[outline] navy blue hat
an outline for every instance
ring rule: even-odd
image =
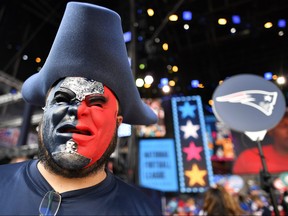
[[[53,85],[58,80],[65,77],[84,77],[101,82],[113,91],[119,101],[123,117],[123,123],[139,125],[149,125],[157,122],[157,118],[153,111],[141,100],[140,95],[136,86],[129,63],[127,52],[124,40],[120,16],[115,12],[109,9],[88,3],[73,2],[69,2],[67,6],[53,44],[45,63],[40,71],[27,79],[24,83],[22,89],[22,93],[24,100],[31,104],[39,106],[45,106],[45,98],[48,91]]]

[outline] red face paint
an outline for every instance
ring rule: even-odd
[[[111,90],[104,86],[104,94],[97,94],[90,96],[86,99],[80,103],[77,112],[77,117],[78,121],[76,127],[79,131],[89,131],[89,134],[85,134],[73,133],[72,138],[78,145],[77,153],[87,158],[92,159],[88,165],[89,166],[97,161],[104,153],[108,147],[112,139],[115,132],[116,127],[117,111],[118,109],[117,104],[117,100]]]

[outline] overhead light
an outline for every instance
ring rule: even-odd
[[[137,80],[136,78],[136,86],[139,87],[143,87],[144,83],[144,80],[142,78],[138,78]]]
[[[151,85],[153,83],[154,79],[151,75],[147,75],[144,79],[145,83]]]
[[[284,85],[286,82],[286,80],[284,76],[279,76],[276,81],[279,85]]]
[[[165,93],[169,93],[171,89],[170,86],[166,85],[162,87],[162,91]]]
[[[129,32],[126,32],[123,34],[125,43],[132,41],[131,40],[132,34],[131,36],[131,31],[127,31]]]
[[[283,36],[284,34],[284,32],[283,31],[279,31],[278,34],[279,36]]]
[[[264,25],[264,27],[268,29],[269,28],[273,27],[273,26],[272,22],[266,22]]]
[[[191,27],[187,24],[183,24],[185,25],[183,26],[185,30],[187,30]]]
[[[149,84],[145,83],[144,86],[144,88],[150,88],[151,86],[151,84]]]
[[[139,69],[141,69],[141,70],[145,69],[145,64],[141,63],[140,65],[139,63]]]
[[[175,84],[176,84],[174,80],[170,80],[169,82],[169,86],[175,86]]]
[[[162,45],[163,50],[166,51],[167,51],[169,46],[167,45],[169,44],[165,43]]]
[[[236,33],[236,28],[231,28],[230,31],[232,34]]]
[[[161,86],[169,85],[168,84],[168,78],[161,78],[160,81]]]
[[[192,12],[190,11],[183,11],[182,15],[182,19],[188,21],[192,20]]]
[[[194,88],[198,88],[199,84],[199,80],[192,80],[191,83],[191,87]]]
[[[41,62],[41,58],[39,57],[38,57],[35,59],[36,63],[40,63]]]
[[[278,22],[278,27],[281,28],[285,28],[286,26],[286,20],[284,19],[279,19]]]
[[[179,69],[178,66],[177,67],[176,65],[172,67],[172,71],[174,72],[178,72]]]
[[[264,75],[264,79],[268,80],[272,80],[273,75],[272,72],[265,72]]]
[[[240,24],[241,23],[241,19],[239,15],[232,15],[232,22],[235,24]]]
[[[28,55],[23,55],[22,58],[24,60],[28,60]]]
[[[226,25],[227,24],[227,20],[224,18],[219,18],[218,20],[218,24],[221,25]]]
[[[150,8],[146,10],[148,11],[147,12],[148,16],[153,16],[154,14],[154,10]]]
[[[169,16],[169,20],[172,21],[177,21],[178,20],[178,16],[175,14],[173,14]]]

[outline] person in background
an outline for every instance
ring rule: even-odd
[[[200,210],[199,215],[206,216],[214,216],[218,215],[220,216],[227,215],[236,216],[243,215],[247,214],[241,208],[239,204],[225,189],[224,187],[220,185],[216,185],[215,187],[211,187],[206,191],[204,195],[204,199],[201,211]]]
[[[288,171],[288,165],[287,167],[288,161],[288,111],[287,109],[281,121],[272,129],[267,134],[273,138],[273,143],[269,145],[262,146],[263,153],[266,161],[268,172],[273,173],[278,173]],[[251,148],[244,151],[239,155],[234,164],[233,169],[233,174],[257,174],[263,169],[262,166],[261,160],[259,155],[259,151],[257,147]]]
[[[271,216],[272,214],[272,213],[268,207],[264,202],[259,195],[252,195],[251,198],[252,202],[251,207],[253,215],[266,216]]]
[[[30,104],[42,106],[44,111],[42,120],[39,125],[39,159],[0,166],[0,215],[146,215],[161,215],[160,208],[154,205],[147,196],[134,186],[122,180],[107,169],[106,165],[115,149],[117,141],[117,128],[123,122],[136,125],[140,124],[149,125],[157,122],[157,118],[153,111],[143,103],[135,84],[129,64],[119,15],[110,9],[87,3],[69,2],[47,59],[42,69],[24,82],[22,89],[23,98]]]

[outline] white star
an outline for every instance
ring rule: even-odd
[[[200,128],[200,126],[198,125],[193,125],[192,121],[190,120],[188,120],[185,126],[181,126],[180,129],[180,130],[184,132],[184,139],[186,139],[190,137],[191,136],[196,139],[197,137],[198,139],[198,135],[197,132]]]

